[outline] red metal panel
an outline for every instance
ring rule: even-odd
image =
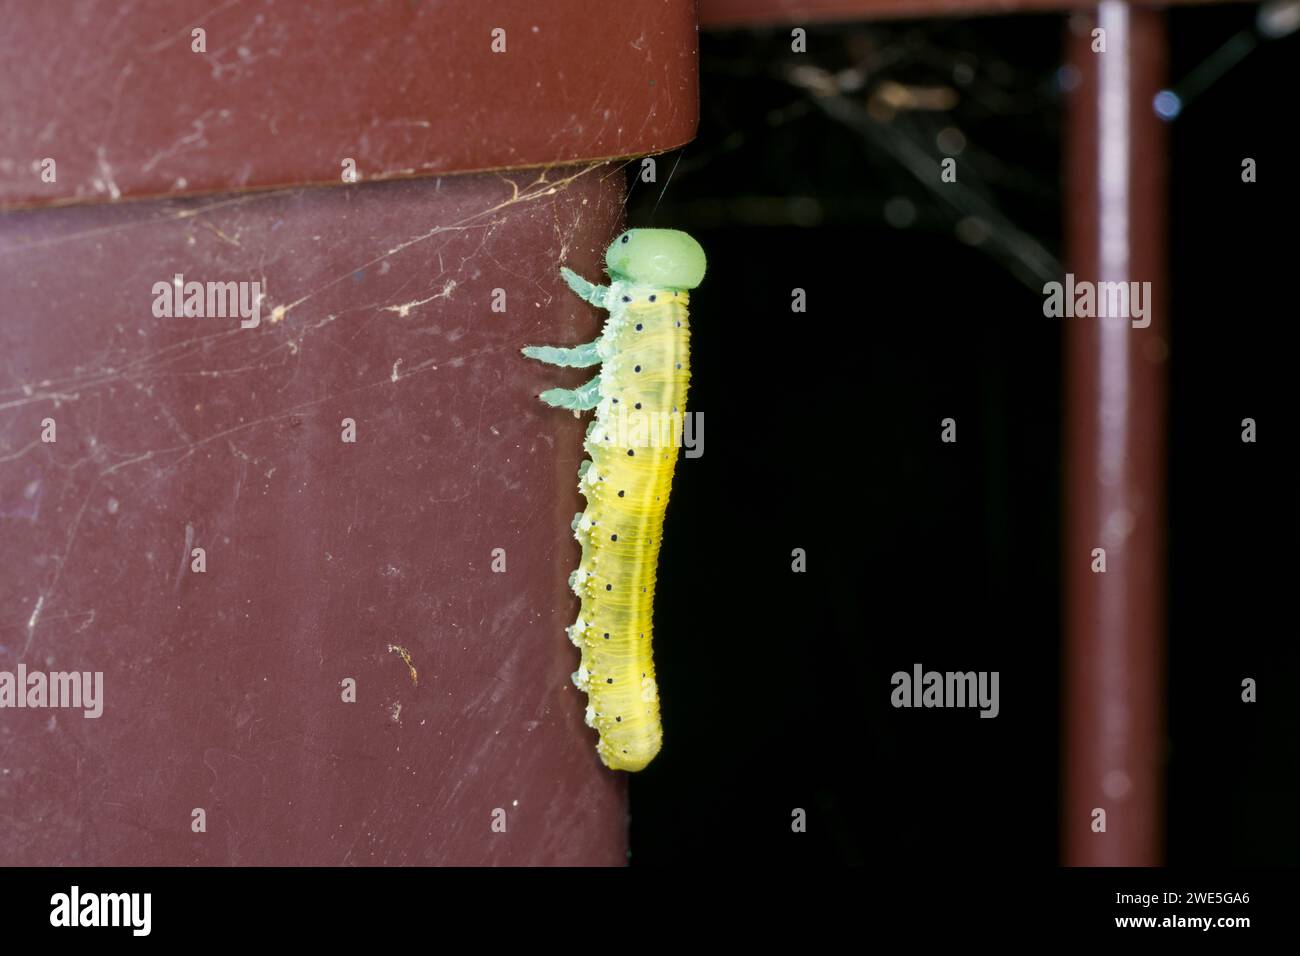
[[[1095,9],[1096,0],[700,0],[700,25],[705,28],[718,28],[785,23],[793,24],[832,21],[917,18],[941,16],[966,16]],[[1219,0],[1166,0],[1161,6],[1195,3],[1211,3]]]
[[[626,778],[601,767],[570,675],[578,657],[562,631],[577,614],[565,578],[579,556],[568,522],[583,505],[575,487],[583,424],[536,401],[542,387],[583,378],[522,359],[522,344],[588,341],[600,318],[561,286],[559,262],[594,276],[622,214],[624,175],[613,166],[516,173],[19,212],[0,217],[0,670],[103,672],[103,716],[64,709],[0,709],[0,864],[622,864],[626,851]],[[226,318],[153,317],[153,283],[187,280],[265,281],[268,299],[255,329]],[[357,442],[341,441],[344,418],[356,420]],[[195,808],[206,811],[206,833],[190,831]],[[493,548],[505,549],[506,573],[492,571]],[[45,418],[56,421],[56,442],[40,441]],[[344,679],[357,681],[356,703],[341,699]],[[192,549],[205,549],[206,571],[192,570]],[[493,311],[494,289],[504,290],[507,311]],[[494,810],[504,810],[505,832],[493,832]]]
[[[363,180],[530,166],[651,153],[677,147],[695,135],[698,96],[695,6],[692,0],[624,0],[614,9],[604,0],[442,0],[438,2],[336,0],[326,3],[275,3],[270,0],[137,0],[131,3],[71,3],[0,0],[0,59],[7,65],[0,89],[0,206],[188,194],[234,189],[341,182],[344,159],[352,158]],[[41,160],[55,159],[56,181],[42,182]],[[192,29],[206,30],[206,52],[193,52]],[[493,52],[493,30],[504,29],[505,52]]]
[[[1081,80],[1070,94],[1067,155],[1068,268],[1082,281],[1151,282],[1150,327],[1137,329],[1126,319],[1066,318],[1066,424],[1064,568],[1066,734],[1063,848],[1065,863],[1091,865],[1152,865],[1161,862],[1163,847],[1164,708],[1166,363],[1168,352],[1166,265],[1165,129],[1151,106],[1167,69],[1164,14],[1107,0],[1096,15],[1079,20],[1069,42],[1068,60]],[[1093,28],[1105,29],[1105,54],[1091,51]],[[1106,573],[1094,573],[1092,550],[1106,549]],[[1106,810],[1106,833],[1092,832],[1094,809]]]

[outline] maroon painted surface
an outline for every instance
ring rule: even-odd
[[[1091,9],[1096,6],[1096,0],[700,0],[700,24],[707,29],[769,24],[796,24],[824,21],[837,21],[995,15]],[[1161,0],[1158,6],[1220,2],[1220,0]]]
[[[103,671],[105,706],[98,720],[65,710],[0,710],[0,864],[623,864],[626,850],[626,778],[601,767],[570,675],[578,656],[563,632],[577,612],[565,579],[579,557],[568,523],[582,504],[575,487],[584,424],[535,400],[540,388],[587,377],[523,360],[522,344],[586,342],[598,331],[600,316],[561,286],[559,263],[596,277],[605,244],[621,223],[624,174],[612,166],[531,172],[14,212],[0,218],[0,669]],[[269,301],[257,329],[223,318],[154,318],[152,284],[180,273],[193,280],[265,280]],[[189,570],[191,547],[206,549],[206,573]],[[207,833],[191,833],[192,809],[207,811]],[[357,703],[342,702],[340,681],[357,680]],[[343,418],[356,419],[357,443],[341,442]],[[41,421],[56,420],[57,442],[40,442]],[[506,573],[491,571],[492,548],[506,549]],[[506,290],[507,312],[490,309],[496,288]],[[506,811],[506,833],[491,830],[495,808]],[[391,646],[408,650],[415,675]]]
[[[1063,862],[1076,865],[1154,866],[1163,860],[1166,515],[1165,458],[1168,347],[1166,130],[1150,104],[1165,80],[1167,50],[1164,14],[1111,1],[1100,6],[1100,15],[1080,19],[1070,37],[1068,59],[1081,81],[1070,94],[1067,151],[1067,266],[1081,281],[1151,281],[1151,326],[1135,329],[1126,319],[1066,318],[1064,543],[1065,681],[1065,754],[1062,830]],[[1101,56],[1090,51],[1092,28],[1106,29],[1107,52]],[[1093,808],[1107,810],[1107,832],[1091,831]],[[1106,549],[1106,573],[1093,573],[1091,552]]]
[[[0,88],[0,207],[341,182],[343,159],[352,157],[363,180],[530,166],[652,153],[679,146],[693,137],[698,118],[695,0],[492,0],[330,0],[324,4],[266,0],[143,0],[97,3],[0,0],[0,58],[6,73]],[[39,163],[56,159],[57,182],[42,183]],[[206,29],[206,53],[192,51],[191,29]],[[505,53],[492,52],[492,30],[505,29]]]

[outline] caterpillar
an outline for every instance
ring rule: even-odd
[[[610,313],[597,340],[571,348],[529,346],[522,354],[559,367],[600,367],[598,375],[576,389],[547,389],[538,397],[548,405],[580,412],[596,409],[583,445],[588,457],[579,467],[579,489],[588,501],[586,510],[575,515],[571,528],[581,545],[581,561],[568,582],[582,603],[578,618],[566,632],[582,654],[572,682],[587,694],[586,723],[598,731],[597,753],[610,770],[639,771],[659,753],[662,742],[658,692],[652,656],[652,612],[663,523],[681,438],[689,376],[689,291],[702,282],[707,264],[703,249],[691,236],[676,229],[629,229],[616,238],[604,255],[610,285],[594,285],[565,267],[560,271],[570,289],[585,301]]]

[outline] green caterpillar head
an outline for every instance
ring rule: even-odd
[[[706,257],[700,244],[686,233],[678,230],[641,228],[624,231],[610,246],[606,253],[607,271],[613,280],[680,290],[693,289],[703,280],[706,268]]]

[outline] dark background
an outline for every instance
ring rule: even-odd
[[[692,411],[705,413],[704,457],[680,460],[661,559],[655,633],[666,741],[663,754],[631,783],[632,862],[741,861],[1045,867],[1057,862],[1060,744],[1061,323],[1042,316],[1041,263],[1062,257],[1062,16],[811,27],[808,54],[790,53],[788,28],[701,35],[703,117],[698,141],[659,160],[656,183],[636,182],[627,208],[631,225],[686,228],[704,244],[711,268],[693,296]],[[1170,864],[1297,863],[1297,717],[1288,693],[1300,676],[1290,601],[1297,508],[1291,457],[1296,306],[1290,290],[1298,193],[1286,148],[1295,114],[1297,36],[1265,44],[1187,103],[1171,129],[1172,380],[1169,442],[1171,499],[1168,856]],[[991,721],[970,710],[892,709],[890,675],[917,662],[932,670],[999,670],[1001,715]],[[1254,7],[1178,10],[1169,15],[1173,85],[1253,20]],[[939,159],[947,128],[961,131],[958,195],[909,170],[920,158]],[[939,109],[884,111],[890,82],[935,92]],[[1258,679],[1260,703],[1240,702],[1242,677]],[[1240,442],[1241,418],[1258,420],[1259,443]],[[1258,160],[1259,183],[1240,182],[1242,157]],[[940,421],[956,418],[958,443],[940,442]],[[808,573],[791,573],[792,548],[807,549]],[[808,811],[807,833],[791,833],[792,809]],[[794,287],[807,290],[807,313],[790,312]],[[1016,250],[1037,242],[1046,260]],[[837,96],[813,97],[829,80]]]

